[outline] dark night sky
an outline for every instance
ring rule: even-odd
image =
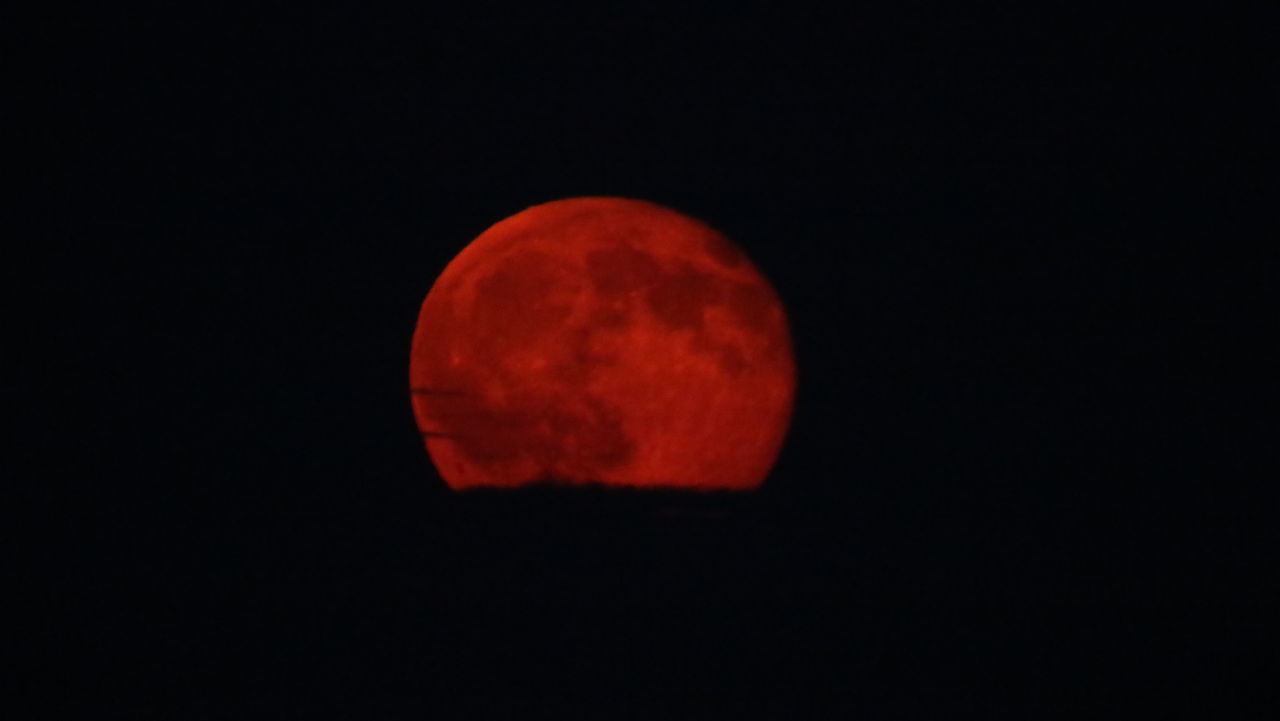
[[[1207,352],[1178,363],[1196,331],[1244,333],[1209,317],[1203,298],[1232,268],[1184,249],[1240,220],[1258,188],[1218,169],[1233,156],[1215,127],[1243,96],[1216,83],[1203,59],[1235,30],[1197,17],[1092,15],[1074,7],[987,13],[909,8],[801,12],[784,3],[747,3],[732,12],[613,9],[437,12],[426,3],[393,12],[262,3],[251,13],[158,5],[42,17],[9,48],[25,155],[34,157],[17,204],[32,213],[36,273],[9,268],[33,289],[13,302],[36,337],[5,390],[28,419],[21,444],[45,481],[23,491],[54,514],[28,555],[40,581],[31,595],[59,621],[29,623],[33,679],[21,689],[55,712],[69,702],[128,718],[408,718],[461,706],[484,716],[548,703],[607,711],[684,709],[698,716],[822,707],[861,717],[916,717],[973,712],[1028,718],[1062,708],[1103,715],[1228,696],[1249,705],[1262,698],[1234,686],[1252,673],[1247,617],[1229,615],[1194,633],[1180,601],[1238,572],[1260,567],[1236,506],[1208,501],[1246,492],[1175,479],[1191,463],[1238,475],[1261,433],[1195,379],[1234,372],[1230,361]],[[570,492],[450,496],[419,445],[406,390],[409,340],[422,297],[453,254],[492,223],[532,204],[578,194],[648,198],[708,221],[738,242],[772,280],[790,311],[802,385],[789,442],[765,491],[745,499]],[[1188,657],[1219,659],[1185,683]]]

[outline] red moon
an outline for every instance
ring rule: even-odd
[[[423,303],[412,342],[410,376],[412,406],[428,452],[443,479],[453,489],[554,484],[707,491],[756,489],[763,483],[779,453],[791,416],[797,376],[785,311],[770,284],[729,240],[706,224],[656,204],[629,199],[586,196],[533,206],[492,226],[462,250],[437,279]]]

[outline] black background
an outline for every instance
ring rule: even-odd
[[[1234,372],[1231,362],[1186,339],[1212,327],[1204,297],[1232,267],[1207,262],[1186,242],[1229,234],[1257,188],[1219,169],[1235,161],[1218,125],[1243,96],[1212,76],[1207,61],[1239,28],[1193,15],[1125,18],[1063,6],[981,12],[892,4],[815,12],[764,2],[727,9],[501,8],[380,10],[260,3],[252,12],[114,6],[18,24],[9,52],[22,145],[34,158],[20,191],[41,273],[9,266],[33,290],[12,303],[43,344],[20,346],[6,392],[23,410],[36,483],[22,489],[55,513],[27,554],[41,583],[22,586],[55,620],[25,623],[34,644],[21,694],[55,711],[80,702],[109,718],[407,718],[458,707],[486,716],[551,704],[611,716],[678,710],[709,718],[752,710],[796,716],[809,707],[898,719],[978,711],[1025,718],[1064,709],[1106,716],[1227,699],[1258,709],[1263,697],[1235,686],[1274,662],[1254,660],[1248,615],[1204,612],[1226,575],[1262,567],[1244,547],[1242,490],[1181,478],[1188,463],[1214,465],[1218,479],[1244,473],[1243,452],[1264,438],[1196,380]],[[408,345],[420,302],[447,261],[487,226],[532,204],[581,194],[647,198],[708,221],[734,239],[774,283],[790,312],[801,380],[789,442],[765,490],[746,498],[577,491],[450,495],[422,451],[407,398]]]

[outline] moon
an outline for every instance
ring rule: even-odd
[[[550,484],[709,491],[748,491],[762,486],[778,456],[790,421],[796,384],[796,369],[786,314],[772,286],[735,245],[707,224],[651,202],[610,197],[582,197],[533,206],[495,224],[464,248],[439,276],[423,302],[412,341],[410,368],[411,403],[426,449],[444,481],[454,490]]]

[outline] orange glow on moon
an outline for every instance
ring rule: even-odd
[[[413,409],[428,452],[443,479],[454,490],[547,483],[701,490],[750,490],[761,486],[777,458],[790,420],[795,389],[795,365],[785,312],[769,283],[728,239],[703,223],[656,204],[637,200],[591,197],[556,201],[532,207],[495,224],[462,250],[437,279],[423,303],[412,342],[410,380]]]

